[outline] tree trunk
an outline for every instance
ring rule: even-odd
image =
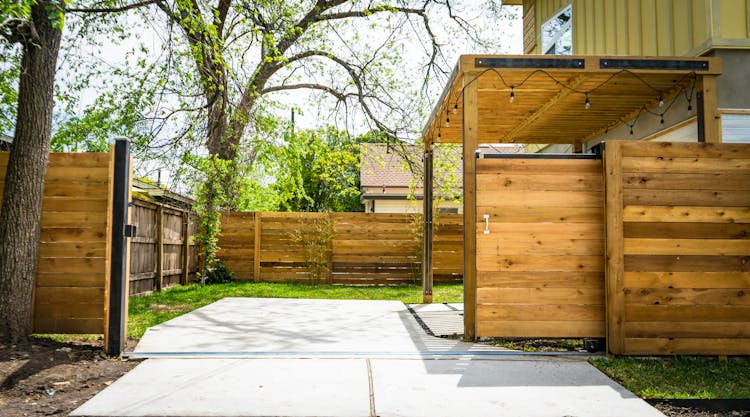
[[[8,161],[2,205],[0,209],[0,339],[14,343],[25,340],[32,330],[33,295],[37,265],[43,190],[50,146],[55,74],[61,35],[61,30],[53,25],[50,15],[62,5],[58,0],[39,0],[32,7],[31,19],[38,38],[25,41],[19,87],[18,106],[15,136]]]

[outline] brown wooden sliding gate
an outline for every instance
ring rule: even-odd
[[[477,159],[477,337],[605,337],[604,287],[604,185],[601,159],[592,159],[593,155],[511,155],[497,155],[501,158]]]

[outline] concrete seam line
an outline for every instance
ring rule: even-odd
[[[371,362],[369,358],[367,358],[366,361],[368,377],[369,392],[370,410],[370,417],[377,417],[375,406],[374,389],[374,385],[372,375],[372,369]]]

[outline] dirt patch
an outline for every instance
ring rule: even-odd
[[[64,343],[48,339],[34,339],[28,346],[12,346],[0,345],[0,409],[3,416],[25,417],[46,416],[65,416],[137,365],[138,361],[108,358],[102,354],[102,340],[76,340]]]
[[[721,411],[713,410],[710,411],[687,407],[679,407],[663,403],[657,403],[653,406],[669,417],[750,417],[750,410],[725,410]]]

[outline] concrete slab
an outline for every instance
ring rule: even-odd
[[[454,416],[491,417],[504,416],[545,417],[573,416],[578,417],[663,417],[662,413],[609,379],[584,360],[559,357],[529,360],[518,356],[495,360],[476,359],[454,360],[393,361],[376,359],[372,361],[376,414],[382,417],[415,417]]]
[[[520,356],[509,356],[502,359],[430,360],[362,359],[149,359],[71,414],[75,417],[196,416],[336,416],[425,417],[445,416],[616,417],[655,417],[663,415],[607,378],[584,361],[561,358],[525,359]],[[372,371],[368,376],[368,361]]]
[[[600,373],[581,357],[524,356],[513,351],[429,336],[401,302],[230,298],[223,300],[150,329],[135,350],[143,357],[168,357],[147,360],[71,414],[76,417],[193,416],[430,416],[593,416],[663,416],[659,412]],[[429,352],[456,353],[457,357],[445,355],[436,360],[419,357]],[[398,352],[407,356],[396,360]]]
[[[352,360],[254,359],[151,359],[144,362],[73,412],[70,416],[85,417],[216,416],[228,417],[247,416],[328,416],[334,417],[370,416],[370,402],[367,365],[364,359]]]
[[[426,334],[403,303],[395,301],[276,299],[226,298],[215,303],[148,329],[134,351],[137,357],[162,357],[167,354],[230,356],[237,354],[285,355],[292,354],[309,357],[312,353],[319,354],[348,356],[353,353],[374,355],[383,354],[411,354],[423,352],[498,351],[505,349],[432,337]]]

